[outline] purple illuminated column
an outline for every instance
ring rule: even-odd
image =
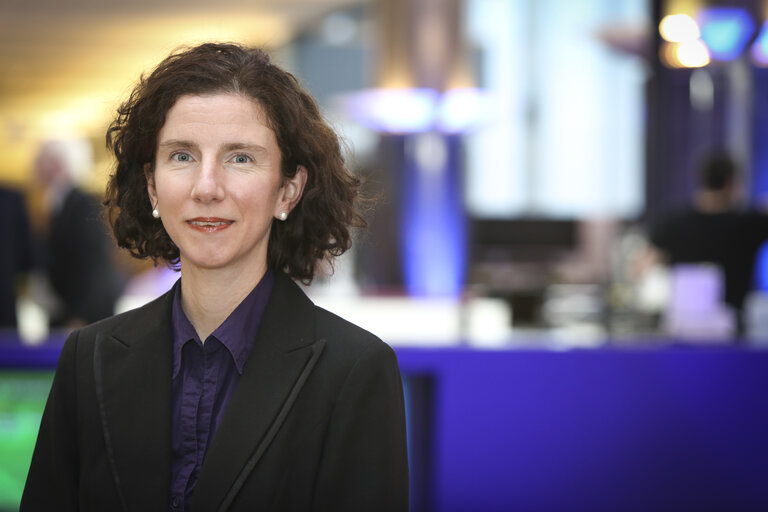
[[[420,129],[387,135],[383,145],[389,151],[399,151],[398,155],[387,154],[386,160],[399,167],[390,171],[396,174],[399,200],[399,242],[402,273],[405,287],[409,295],[435,297],[456,297],[461,294],[464,282],[466,255],[465,215],[461,189],[462,179],[461,136],[440,131],[437,121],[437,108],[444,92],[451,88],[472,85],[467,73],[465,44],[461,21],[462,2],[458,0],[378,0],[377,13],[379,23],[378,86],[384,90],[410,89],[435,91],[436,102],[434,122],[424,124]]]

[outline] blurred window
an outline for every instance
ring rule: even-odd
[[[467,0],[467,29],[478,68],[479,85],[495,96],[496,117],[469,137],[466,199],[471,215],[483,218],[507,218],[524,215],[558,218],[586,217],[599,215],[632,218],[643,208],[643,92],[645,77],[643,58],[611,47],[600,35],[606,32],[622,37],[622,26],[637,27],[649,22],[648,0]],[[637,37],[638,31],[626,30],[626,38]]]

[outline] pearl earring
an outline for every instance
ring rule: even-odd
[[[285,221],[287,218],[287,214],[286,212],[282,212],[279,214],[279,218],[281,221]]]
[[[152,216],[156,219],[160,218],[160,214],[157,208],[156,208],[152,210]]]

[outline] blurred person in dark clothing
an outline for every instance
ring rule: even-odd
[[[758,251],[768,237],[768,215],[757,211],[740,209],[738,205],[739,175],[737,163],[727,153],[715,153],[708,157],[700,168],[699,185],[691,204],[682,210],[669,213],[651,226],[650,241],[657,251],[658,259],[670,265],[685,263],[713,263],[722,270],[724,277],[724,302],[734,308],[741,332],[742,323],[741,314],[745,299],[752,289],[755,262]]]
[[[32,255],[32,240],[27,211],[23,196],[19,193],[6,188],[0,187],[0,245],[2,249],[0,253],[0,329],[16,329],[17,325],[16,306],[20,277],[31,270],[33,262]]]
[[[122,292],[124,282],[114,263],[112,251],[113,245],[103,218],[100,201],[77,187],[77,176],[89,166],[91,158],[90,148],[84,140],[51,140],[43,143],[35,161],[35,173],[37,180],[46,188],[46,202],[49,214],[48,231],[44,244],[45,270],[50,285],[59,306],[51,313],[51,326],[71,328],[87,324],[114,314],[115,304]]]

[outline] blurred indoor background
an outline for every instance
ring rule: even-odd
[[[768,200],[768,2],[763,0],[414,0],[131,0],[0,0],[0,186],[11,195],[0,195],[0,267],[5,267],[4,284],[14,291],[16,320],[0,332],[0,510],[16,508],[56,358],[65,334],[87,317],[62,317],[67,300],[57,295],[46,246],[56,209],[55,195],[41,177],[40,147],[52,139],[66,148],[73,185],[98,199],[113,165],[104,143],[106,126],[139,77],[177,47],[207,41],[234,41],[265,47],[312,92],[349,147],[348,165],[365,180],[365,193],[377,199],[367,229],[328,274],[306,289],[315,302],[374,332],[397,349],[407,396],[413,510],[593,510],[768,510],[768,404],[768,250],[756,243],[740,269],[749,277],[749,293],[737,304],[726,300],[726,273],[713,258],[676,262],[653,239],[654,228],[671,213],[697,205],[700,169],[709,155],[728,153],[739,169],[732,210],[761,219]],[[179,274],[129,257],[110,247],[104,256],[115,291],[115,312],[140,305],[168,290]],[[740,247],[714,239],[726,259]]]

